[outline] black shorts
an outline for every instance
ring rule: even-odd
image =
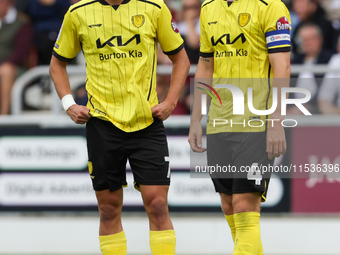
[[[274,159],[270,160],[268,158],[268,154],[266,151],[266,132],[261,132],[259,133],[225,133],[211,134],[207,135],[207,148],[208,166],[215,171],[210,171],[210,175],[214,184],[216,192],[231,195],[237,193],[243,193],[260,192],[262,195],[262,201],[266,201],[266,196],[271,173],[261,171],[261,166],[274,165]]]
[[[107,189],[114,191],[119,189],[127,185],[126,178],[126,164],[128,158],[133,174],[136,188],[138,189],[140,184],[145,185],[170,185],[170,171],[168,157],[168,148],[164,126],[162,121],[154,117],[154,122],[145,129],[129,133],[122,131],[110,122],[95,118],[91,118],[86,125],[86,132],[89,163],[89,170],[93,185],[94,190],[99,191]]]

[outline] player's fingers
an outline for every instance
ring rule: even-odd
[[[198,135],[196,137],[196,144],[198,148],[202,148],[202,137]]]
[[[197,145],[197,137],[194,135],[192,135],[190,139],[189,137],[189,142],[191,149],[195,152],[203,152],[206,150],[203,148],[199,148]]]
[[[80,119],[76,119],[78,118],[74,119],[74,122],[77,124],[85,124],[86,122]]]
[[[268,141],[267,142],[267,150],[266,150],[268,154],[268,158],[271,159],[273,158],[273,151],[272,142]]]
[[[284,155],[286,153],[287,147],[286,141],[284,141],[282,145],[283,150],[282,155]]]
[[[279,141],[275,141],[277,142],[274,142],[272,148],[273,146],[273,156],[276,157],[277,157],[278,154],[279,156],[280,149],[280,145],[281,145]]]
[[[152,106],[151,111],[152,115],[155,116],[159,114],[159,105],[157,105],[153,107]]]
[[[286,148],[285,140],[283,139],[278,141],[277,142],[277,146],[278,150],[276,154],[276,152],[274,152],[275,156],[274,154],[275,157],[280,157],[278,156],[284,155]]]
[[[92,117],[91,116],[85,115],[81,115],[77,118],[81,121],[85,121],[84,122],[90,121],[88,120]]]
[[[195,141],[194,136],[190,136],[192,137],[189,137],[188,141],[192,150],[196,152],[196,150],[199,148],[196,148],[196,144]]]
[[[202,145],[202,141],[201,136],[197,135],[199,136],[196,136],[195,142],[195,146],[196,152],[202,153],[202,152],[206,151],[206,148],[203,148]]]

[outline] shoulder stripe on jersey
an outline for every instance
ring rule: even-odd
[[[214,53],[209,53],[199,52],[199,56],[204,57],[202,58],[207,58],[214,57]]]
[[[73,60],[73,59],[68,58],[61,56],[53,50],[52,53],[56,58],[64,62],[69,62]]]
[[[213,1],[208,2],[203,5],[202,4],[202,8],[207,5],[213,2],[215,0],[211,0]]]
[[[262,0],[259,0],[266,5],[267,7],[268,5],[268,3]]]
[[[183,48],[185,48],[183,47],[185,46],[183,42],[178,48],[172,51],[168,52],[164,52],[164,54],[169,55],[173,55],[177,53]]]
[[[276,53],[281,52],[289,52],[291,51],[291,47],[289,46],[287,47],[283,47],[268,49],[268,54]]]
[[[96,0],[94,1],[93,1],[80,5],[73,8],[70,12],[72,12],[77,9],[84,6],[95,3],[95,2],[99,2]]]
[[[137,0],[139,1],[151,4],[159,8],[160,10],[161,8],[162,7],[157,4],[153,2],[145,0]]]

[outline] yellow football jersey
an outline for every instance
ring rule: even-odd
[[[222,104],[211,104],[209,112],[207,129],[207,133],[232,132],[261,132],[266,130],[268,116],[253,114],[248,108],[248,88],[252,86],[253,94],[253,104],[255,109],[260,110],[270,109],[272,102],[272,87],[270,78],[274,78],[270,64],[268,54],[279,52],[287,52],[291,50],[290,35],[290,15],[285,5],[279,0],[236,0],[229,4],[224,0],[208,0],[202,4],[200,23],[201,28],[200,49],[200,56],[205,57],[214,57],[214,64],[213,87],[217,84],[229,84],[237,87],[242,91],[244,98],[244,114],[234,115],[233,110],[234,103],[231,91],[225,88],[215,89],[221,98]],[[220,119],[219,124],[214,126],[214,120]]]
[[[59,59],[68,62],[74,58],[81,49],[83,51],[86,61],[87,78],[86,83],[89,99],[87,106],[90,110],[91,116],[110,121],[117,127],[126,132],[131,132],[143,129],[153,122],[151,108],[158,103],[156,88],[157,43],[159,43],[164,53],[170,55],[179,52],[184,46],[183,41],[173,21],[169,10],[162,0],[125,0],[120,6],[112,6],[103,0],[83,0],[71,6],[66,14],[52,54]]]

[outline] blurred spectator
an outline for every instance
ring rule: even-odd
[[[67,11],[70,5],[76,2],[78,2],[74,0],[17,0],[17,8],[25,13],[31,18],[33,27],[34,35],[34,43],[36,47],[38,58],[38,65],[49,65],[51,59],[52,51],[55,42],[63,20],[64,15]]]
[[[18,67],[24,66],[28,58],[30,50],[32,38],[32,33],[30,24],[28,18],[17,10],[14,6],[14,0],[0,0],[0,114],[2,115],[10,113],[10,106],[11,90],[18,72]]]
[[[200,0],[183,0],[182,11],[182,21],[178,25],[178,29],[185,42],[185,49],[188,55],[189,59],[192,64],[198,64],[199,54],[200,28],[199,20],[201,4]]]
[[[301,46],[301,53],[295,54],[293,60],[293,64],[305,64],[309,65],[318,64],[327,64],[331,57],[332,56],[332,52],[326,49],[323,49],[322,47],[324,40],[322,32],[320,28],[316,25],[312,23],[306,23],[300,26],[297,37],[300,42]]]
[[[340,0],[321,0],[320,3],[321,5],[327,13],[327,17],[332,21],[336,20],[340,20]]]
[[[171,61],[166,54],[164,54],[159,44],[158,43],[157,61],[158,64],[161,65],[172,65],[172,63]],[[172,6],[174,2],[171,0],[164,0],[165,5],[166,4],[170,11],[174,22],[175,22],[175,25],[178,21],[178,14],[176,10]]]
[[[165,5],[166,4],[170,11],[173,19],[176,23],[178,20],[178,15],[177,10],[173,8],[174,1],[172,0],[164,0]]]
[[[340,114],[340,76],[339,72],[330,72],[326,74],[319,91],[318,100],[319,109],[322,114]],[[337,44],[337,54],[333,55],[328,65],[330,69],[335,68],[340,68],[340,36]]]
[[[312,66],[316,64],[327,64],[330,59],[332,54],[328,51],[322,48],[323,39],[321,30],[317,25],[313,24],[305,24],[299,28],[298,36],[301,43],[302,54],[295,55],[293,60],[293,64],[302,64],[306,66]],[[312,97],[310,101],[304,105],[311,113],[318,113],[317,96],[322,78],[322,76],[314,76],[314,74],[310,72],[301,72],[298,77],[297,80],[293,80],[292,83],[296,82],[295,86],[297,87],[304,88],[310,91]],[[302,112],[295,107],[289,108],[289,114],[299,114]],[[298,98],[303,95],[295,94],[294,97]]]
[[[292,0],[292,9],[298,17],[300,21],[298,25],[295,29],[292,35],[292,41],[293,53],[295,54],[301,50],[301,43],[299,40],[299,31],[302,26],[307,23],[312,23],[317,24],[320,28],[322,32],[323,38],[324,38],[322,48],[334,52],[335,48],[334,37],[336,37],[334,29],[330,21],[326,17],[326,13],[319,4],[317,0]]]

